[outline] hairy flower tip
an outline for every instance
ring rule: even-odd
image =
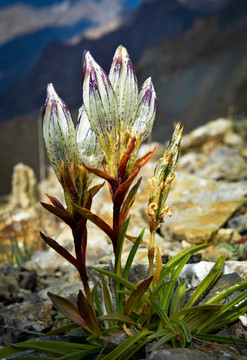
[[[138,97],[138,88],[136,76],[132,63],[130,59],[127,50],[123,46],[119,46],[116,51],[113,60],[110,70],[109,77],[112,86],[116,96],[119,114],[120,136],[123,134],[133,119]]]
[[[117,138],[118,128],[117,120],[118,118],[117,101],[112,86],[108,77],[104,71],[95,61],[88,51],[84,54],[83,67],[84,67],[83,74],[83,101],[86,112],[91,125],[96,135],[107,158],[109,159],[111,154],[111,150],[114,146]]]
[[[79,158],[88,165],[92,167],[98,167],[102,160],[104,155],[101,148],[100,144],[90,124],[85,110],[83,105],[79,110],[78,120],[76,130],[76,136]]]
[[[175,129],[171,140],[162,158],[158,162],[155,169],[154,174],[151,180],[151,190],[149,200],[149,205],[147,213],[149,223],[152,231],[156,230],[159,226],[159,225],[163,220],[164,215],[167,214],[170,216],[169,209],[165,204],[167,198],[173,182],[175,178],[175,171],[177,166],[180,146],[182,136],[183,128],[179,122]]]
[[[43,132],[43,136],[48,156],[54,171],[60,182],[60,172],[62,161],[66,164],[70,164],[75,157],[76,151],[76,139],[74,126],[67,106],[57,94],[52,84],[49,84],[47,88],[47,96],[43,111],[43,122],[42,126]]]
[[[143,85],[140,93],[138,99],[137,107],[134,122],[134,126],[137,137],[140,137],[143,142],[148,136],[151,133],[156,113],[157,101],[156,94],[152,83],[151,78],[148,78]]]

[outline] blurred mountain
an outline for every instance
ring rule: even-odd
[[[62,0],[25,0],[21,1],[15,0],[1,0],[0,7],[0,93],[4,91],[10,84],[17,82],[24,76],[28,74],[37,61],[44,47],[53,41],[58,41],[64,43],[71,41],[76,37],[80,37],[88,29],[105,25],[112,21],[119,14],[124,11],[130,10],[138,5],[141,0]]]
[[[172,123],[180,121],[185,125],[185,133],[211,120],[221,117],[231,116],[240,119],[247,116],[247,42],[246,38],[247,28],[247,2],[243,0],[233,0],[222,14],[216,16],[204,17],[198,17],[191,28],[186,32],[173,39],[165,39],[158,45],[154,45],[145,51],[136,66],[137,74],[140,80],[144,81],[146,74],[151,75],[157,93],[158,101],[158,111],[153,131],[153,139],[163,141],[169,137],[172,131]]]
[[[109,68],[115,48],[121,43],[127,47],[133,62],[137,61],[144,50],[150,46],[158,44],[165,38],[175,38],[191,27],[198,16],[206,16],[221,10],[226,5],[226,1],[218,0],[213,1],[205,0],[208,5],[205,11],[205,5],[194,8],[194,0],[146,0],[133,12],[128,11],[113,20],[113,27],[111,21],[104,21],[103,25],[95,31],[89,31],[81,39],[79,29],[86,28],[89,24],[96,23],[97,14],[86,18],[85,14],[79,18],[78,14],[82,7],[77,0],[66,2],[59,7],[56,3],[49,7],[42,7],[40,11],[46,19],[40,22],[40,31],[24,35],[3,46],[3,50],[16,56],[2,56],[2,68],[8,67],[9,78],[10,85],[2,91],[0,103],[0,121],[7,120],[17,115],[24,115],[37,110],[43,102],[47,83],[53,82],[58,93],[63,97],[71,109],[79,108],[81,101],[80,91],[82,66],[81,62],[83,50],[88,49],[104,68]],[[116,2],[112,0],[97,1],[93,4],[106,5],[103,13],[112,12]],[[51,32],[58,41],[47,43]],[[55,23],[53,21],[56,12],[62,12]],[[124,10],[129,1],[121,1]],[[219,7],[212,6],[215,2],[219,3]],[[68,18],[71,24],[68,28]],[[92,14],[88,10],[86,14]],[[70,42],[64,42],[69,38]],[[68,16],[66,14],[66,3]],[[5,73],[2,69],[4,79]],[[39,41],[36,40],[39,34]]]
[[[38,136],[38,116],[40,107],[44,104],[47,83],[52,82],[56,90],[68,105],[75,117],[81,101],[82,54],[85,49],[90,50],[94,58],[108,71],[116,47],[120,44],[126,46],[132,60],[135,63],[140,86],[147,76],[152,76],[158,99],[158,111],[154,129],[153,139],[164,142],[170,136],[173,121],[182,121],[187,131],[214,118],[233,112],[246,114],[247,68],[247,50],[246,41],[247,19],[247,0],[144,0],[140,6],[132,11],[126,11],[101,26],[88,27],[86,32],[78,32],[65,41],[53,41],[44,45],[39,55],[27,72],[19,77],[3,91],[0,97],[0,121],[18,118],[4,123],[0,126],[0,139],[1,169],[4,174],[0,181],[0,192],[5,193],[10,190],[10,179],[13,165],[20,161],[33,166],[37,175],[39,167]]]

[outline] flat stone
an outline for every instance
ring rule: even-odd
[[[238,182],[238,187],[233,183],[218,182],[210,179],[204,179],[196,175],[186,174],[177,171],[177,177],[168,201],[172,206],[172,210],[173,216],[170,218],[166,217],[165,222],[161,227],[161,233],[167,238],[178,240],[187,240],[188,242],[198,244],[210,242],[217,232],[237,210],[244,206],[247,202],[246,198],[247,190],[247,181]]]

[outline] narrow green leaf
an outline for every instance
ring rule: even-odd
[[[139,235],[136,240],[132,247],[127,259],[126,263],[123,270],[122,276],[124,279],[128,279],[129,272],[134,258],[136,253],[143,238],[145,230],[145,228],[144,228]]]
[[[244,307],[243,311],[247,310],[246,302],[247,304],[247,290],[246,290],[240,294],[235,298],[227,304],[226,304],[215,314],[208,319],[198,330],[199,333],[203,332],[207,332],[207,330],[213,326],[214,329],[217,324],[217,323],[222,316],[223,320],[227,319],[227,312],[232,309],[236,310],[238,313],[238,309],[240,313],[239,315],[241,315],[242,309],[242,307]]]
[[[95,355],[100,353],[102,349],[102,347],[95,346],[94,348],[86,350],[79,351],[73,354],[70,354],[60,357],[59,360],[78,360],[89,359],[93,358],[91,356]]]
[[[121,275],[121,260],[123,245],[125,237],[128,227],[130,221],[130,217],[128,217],[124,223],[118,241],[115,257],[115,262],[114,271],[117,275]]]
[[[75,323],[70,323],[52,330],[46,333],[45,336],[56,335],[65,333],[72,329],[77,328],[79,328],[79,325]]]
[[[201,311],[206,311],[210,312],[211,311],[215,311],[215,312],[220,309],[225,305],[222,304],[212,304],[208,305],[201,305],[195,306],[185,309],[184,308],[180,311],[176,313],[174,313],[171,317],[170,315],[170,320],[174,321],[175,319],[183,317],[185,315],[194,313],[198,313]]]
[[[144,280],[140,283],[137,286],[136,284],[137,287],[131,294],[126,303],[123,310],[124,315],[130,315],[132,311],[136,305],[141,299],[145,293],[148,289],[152,281],[153,277],[152,275],[150,278]]]
[[[125,323],[134,324],[136,323],[128,316],[122,314],[118,314],[112,313],[114,314],[109,314],[99,317],[100,320],[113,321],[117,321]]]
[[[162,307],[165,312],[168,313],[168,310],[170,303],[174,290],[175,285],[177,281],[179,275],[185,264],[186,264],[190,257],[189,253],[188,255],[187,255],[183,258],[178,266],[173,270],[171,275],[170,280],[166,287],[162,297],[161,304]],[[157,286],[161,286],[162,285],[162,281],[161,283]]]
[[[103,313],[100,303],[99,299],[98,288],[99,283],[97,280],[97,283],[96,281],[92,290],[92,297],[94,300],[97,312],[98,317],[103,315]]]
[[[54,349],[47,347],[41,342],[38,343],[40,344],[34,344],[38,342],[33,342],[33,344],[30,344],[28,345],[24,343],[20,345],[21,344],[11,344],[12,347],[20,350],[21,349],[22,351],[27,350],[34,350],[40,352],[48,353],[55,355],[64,355],[64,351],[60,351],[56,349]]]
[[[174,295],[171,302],[169,314],[171,316],[175,314],[180,311],[183,306],[185,297],[185,293],[186,289],[185,280],[183,277],[182,279],[175,291]]]
[[[160,330],[156,332],[148,337],[151,340],[153,340],[164,336],[168,334],[169,332],[170,334],[170,331],[166,329],[161,329],[163,330]]]
[[[163,345],[169,341],[173,339],[175,339],[176,335],[177,334],[171,333],[169,333],[164,336],[152,346],[151,351],[155,351],[155,350],[159,349],[159,347]]]
[[[173,325],[169,319],[167,315],[163,310],[161,306],[157,300],[151,298],[152,303],[155,310],[157,314],[160,318],[162,321],[165,328],[170,329],[174,334],[176,330]]]
[[[184,321],[180,319],[178,319],[177,318],[176,323],[178,323],[182,330],[185,337],[186,342],[189,343],[191,342],[192,338],[191,334],[191,330],[188,324]]]
[[[142,348],[151,341],[147,338],[147,339],[141,341],[137,344],[135,345],[124,353],[118,360],[125,360],[132,359],[134,354]]]
[[[125,279],[121,276],[116,275],[116,274],[106,270],[94,267],[92,267],[93,270],[109,277],[119,282],[131,290],[137,289],[136,288],[136,286],[132,284],[132,283]]]
[[[112,297],[110,293],[109,289],[106,283],[105,279],[103,275],[101,275],[103,289],[104,301],[105,309],[107,313],[108,314],[112,314],[114,312],[113,307],[112,301]],[[109,321],[109,325],[110,327],[114,326],[114,323]]]
[[[15,360],[40,360],[41,358],[41,356],[28,356],[28,359],[27,358],[27,356],[15,356],[14,358]],[[42,356],[42,359],[47,360],[54,360],[54,357],[52,357]]]
[[[192,306],[203,294],[210,286],[212,286],[219,276],[222,270],[224,264],[225,258],[223,254],[217,261],[212,268],[209,273],[201,282],[197,287],[197,288],[192,296],[182,309],[186,309]]]
[[[137,342],[141,340],[147,336],[153,333],[153,332],[146,330],[142,330],[142,331],[134,335],[128,339],[118,346],[110,353],[102,358],[102,360],[114,360],[119,359],[120,355],[121,356],[127,351]]]
[[[197,245],[185,250],[182,252],[178,254],[168,261],[162,269],[160,276],[160,277],[157,283],[161,282],[179,263],[183,260],[183,258],[189,254],[190,254],[190,256],[197,252],[206,248],[210,246],[212,244],[203,244],[201,245]],[[156,296],[156,291],[155,294]]]
[[[216,335],[217,334],[212,334],[196,333],[193,337],[198,339],[203,340],[220,343],[225,344],[231,344],[235,345],[236,342],[239,345],[246,346],[247,348],[247,339],[242,339],[234,338],[234,341],[231,337]]]
[[[213,304],[222,300],[228,297],[236,291],[240,291],[246,288],[247,288],[247,280],[244,280],[227,288],[218,293],[206,302],[206,304]]]
[[[48,295],[59,312],[60,312],[65,316],[82,327],[91,332],[90,328],[82,317],[79,311],[75,305],[70,301],[62,297],[52,293],[48,292]]]

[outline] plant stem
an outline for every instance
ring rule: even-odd
[[[121,205],[113,203],[113,222],[114,240],[113,246],[114,250],[114,254],[116,254],[117,245],[119,236],[120,234],[120,230],[121,230],[119,225],[120,223],[120,211]]]
[[[155,250],[154,245],[155,235],[156,231],[152,231],[150,234],[150,242],[148,251],[149,267],[149,277],[152,276],[153,276],[153,272],[154,256],[154,252]]]

